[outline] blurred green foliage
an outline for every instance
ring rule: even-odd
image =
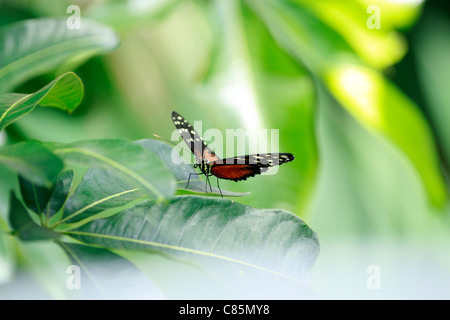
[[[82,18],[112,29],[120,39],[120,44],[114,51],[93,57],[79,56],[74,51],[51,68],[28,69],[32,81],[9,83],[14,92],[34,92],[48,83],[62,72],[75,71],[84,83],[84,99],[76,111],[70,115],[53,108],[38,108],[6,129],[7,143],[27,139],[56,142],[71,142],[92,138],[114,138],[143,139],[155,133],[169,139],[174,128],[170,119],[171,110],[176,110],[192,121],[203,120],[203,129],[279,129],[280,151],[294,153],[295,161],[280,168],[276,175],[257,177],[241,183],[223,182],[223,189],[252,193],[236,200],[260,208],[284,208],[305,218],[320,236],[324,253],[317,272],[320,276],[331,258],[328,244],[336,239],[356,239],[396,237],[449,244],[448,171],[450,167],[450,109],[448,91],[450,13],[432,2],[375,0],[323,1],[302,0],[130,1],[121,0],[97,1],[51,1],[11,0],[0,3],[0,21],[3,26],[25,19],[47,17],[67,17],[66,8],[73,3],[80,5]],[[380,11],[380,29],[370,29],[367,22],[373,13],[366,10],[374,4]],[[233,156],[235,150],[216,150],[219,156]],[[449,260],[439,257],[439,261],[449,267]]]

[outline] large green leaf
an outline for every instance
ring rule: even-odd
[[[64,222],[77,222],[108,209],[120,207],[146,195],[139,188],[133,187],[122,179],[120,179],[109,170],[101,168],[89,168],[82,180],[74,192],[69,198],[65,204],[63,218],[59,223]]]
[[[83,86],[81,81],[74,73],[70,72],[60,76],[36,92],[31,94],[19,94],[13,93],[0,95],[0,131],[19,118],[34,109],[36,105],[55,107],[66,111],[71,112],[78,106],[82,99],[83,95]]]
[[[152,199],[162,200],[173,195],[175,187],[175,182],[171,174],[161,161],[157,155],[137,144],[130,141],[119,139],[105,139],[103,140],[92,140],[77,142],[69,144],[56,144],[52,145],[54,152],[68,162],[96,167],[101,167],[112,171],[120,177],[128,182],[134,188],[139,187],[148,196]]]
[[[116,249],[140,249],[161,251],[180,259],[194,262],[208,272],[233,283],[238,291],[240,287],[237,283],[245,284],[253,283],[252,290],[258,291],[257,287],[266,288],[279,281],[301,286],[307,283],[310,270],[317,256],[319,249],[318,239],[313,231],[297,216],[282,210],[259,210],[227,200],[212,198],[183,196],[172,199],[165,203],[145,202],[136,205],[108,218],[95,220],[64,233],[85,243]]]
[[[11,145],[0,147],[0,164],[5,166],[16,172],[30,182],[49,187],[57,176],[60,171],[63,167],[63,163],[61,159],[52,153],[51,151],[44,147],[40,143],[31,141],[26,141]]]
[[[52,70],[68,60],[84,58],[115,48],[118,44],[118,39],[110,28],[85,19],[81,20],[81,29],[68,29],[67,20],[59,18],[41,18],[23,21],[3,27],[0,31],[0,42],[2,46],[0,50],[0,93],[6,92],[30,78]]]

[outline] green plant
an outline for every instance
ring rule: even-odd
[[[206,297],[210,295],[240,297],[301,297],[308,294],[307,285],[308,273],[318,253],[319,248],[317,236],[298,216],[283,210],[258,209],[243,205],[229,199],[192,195],[204,190],[203,181],[192,181],[188,190],[184,190],[189,173],[196,171],[191,165],[173,163],[170,145],[154,140],[94,139],[67,143],[31,141],[27,140],[0,147],[0,166],[3,202],[9,205],[1,209],[8,212],[8,223],[2,219],[1,246],[0,254],[2,266],[1,282],[7,282],[11,275],[16,255],[23,258],[25,264],[36,270],[37,278],[54,298],[74,297],[62,275],[72,264],[81,267],[84,297],[127,297],[134,292],[125,290],[118,294],[107,290],[112,277],[118,283],[127,279],[113,274],[107,279],[95,266],[96,262],[106,260],[102,268],[115,270],[119,274],[125,270],[133,270],[133,277],[139,278],[145,272],[147,286],[143,296],[157,298],[161,293],[166,297]],[[68,31],[53,37],[45,34],[63,28],[64,20],[52,19],[35,19],[4,28],[0,36],[4,41],[27,42],[20,50],[4,51],[0,71],[3,76],[0,84],[2,93],[40,72],[47,71],[72,58],[76,59],[112,49],[116,46],[115,35],[108,28],[95,24],[90,25],[87,32],[75,37]],[[72,113],[82,101],[83,87],[81,79],[71,71],[61,75],[42,88],[31,94],[4,93],[0,97],[0,130],[4,129],[39,106],[57,108]],[[46,260],[45,256],[35,256],[41,250],[54,252],[57,258],[51,269],[58,275],[50,275],[41,269],[37,260]],[[191,288],[181,293],[178,288],[173,289],[173,280],[181,276],[189,278],[193,272],[196,276]],[[44,39],[28,40],[30,24]],[[223,190],[226,197],[243,195]],[[166,269],[174,268],[175,276]],[[100,38],[91,35],[99,32]],[[172,125],[168,116],[167,124]]]
[[[82,266],[85,289],[81,297],[116,297],[107,279],[125,290],[122,296],[158,298],[235,297],[305,297],[311,293],[305,284],[319,249],[317,237],[302,219],[320,235],[321,258],[312,270],[316,282],[354,278],[364,273],[365,262],[389,261],[404,266],[403,253],[418,249],[409,243],[426,247],[427,264],[435,259],[448,263],[441,247],[448,245],[448,161],[450,153],[446,83],[448,43],[442,40],[450,28],[445,17],[438,15],[429,2],[369,0],[334,1],[286,0],[174,1],[118,0],[81,3],[81,29],[68,29],[66,9],[74,1],[51,1],[6,0],[0,16],[0,96],[0,190],[0,290],[13,283],[15,270],[27,270],[24,276],[36,279],[51,297],[76,297],[81,292],[66,290],[67,265]],[[170,145],[146,138],[155,133],[168,139],[174,128],[169,117],[173,109],[193,120],[202,119],[204,128],[218,128],[225,134],[228,128],[279,129],[280,152],[290,152],[297,158],[273,176],[253,178],[236,184],[227,180],[220,184],[226,199],[218,198],[216,189],[204,196],[204,180],[191,180],[188,190],[184,190],[192,165],[173,165]],[[368,9],[375,6],[381,11],[381,28],[370,29],[371,14]],[[222,158],[238,155],[234,149],[214,150]],[[361,282],[356,283],[356,297],[361,297]],[[400,247],[394,259],[382,259]],[[419,87],[423,87],[427,102],[421,100]],[[417,54],[418,64],[411,62],[411,55]],[[421,265],[411,258],[410,266]]]

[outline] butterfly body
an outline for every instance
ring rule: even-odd
[[[212,176],[211,171],[212,165],[205,162],[207,161],[203,160],[199,163],[194,164],[194,168],[199,168],[200,171],[206,176]]]
[[[188,122],[188,121],[175,111],[172,114],[172,119],[175,126],[185,142],[189,147],[197,160],[193,167],[199,169],[204,176],[205,174],[208,184],[210,176],[217,176],[217,184],[219,179],[223,179],[235,181],[245,180],[250,177],[260,174],[266,171],[271,167],[292,161],[295,157],[289,153],[277,153],[255,154],[221,159],[208,147],[201,137]],[[193,174],[200,175],[197,173],[190,173]]]

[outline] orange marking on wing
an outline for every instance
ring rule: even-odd
[[[248,177],[250,177],[261,173],[261,168],[257,167],[257,166],[245,164],[241,165],[232,164],[234,165],[213,165],[211,169],[211,173],[217,177],[223,179],[234,180],[238,181],[239,180],[244,180]]]
[[[203,151],[203,159],[207,160],[207,161],[212,163],[213,162],[220,160],[220,158],[215,155],[215,153],[208,148],[205,148]]]

